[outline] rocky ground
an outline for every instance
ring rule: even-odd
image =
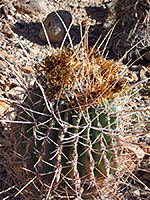
[[[112,2],[108,0],[80,0],[76,1],[72,0],[38,0],[25,1],[17,0],[12,1],[6,0],[1,0],[0,3],[0,79],[0,98],[3,98],[4,92],[6,97],[10,97],[16,100],[21,99],[24,92],[18,85],[16,78],[13,74],[13,70],[17,70],[25,79],[27,88],[32,87],[34,81],[30,78],[35,64],[40,62],[51,52],[61,47],[61,44],[52,42],[50,46],[39,38],[39,32],[41,28],[41,21],[43,21],[49,13],[59,10],[66,10],[70,12],[72,16],[73,22],[70,33],[74,46],[80,42],[81,34],[80,28],[83,27],[84,32],[84,23],[87,19],[89,27],[89,46],[93,46],[104,30],[104,23],[106,26],[106,19],[108,18],[110,3]],[[132,85],[141,81],[141,87],[144,87],[141,91],[142,98],[148,107],[150,100],[150,85],[149,81],[150,77],[150,59],[147,57],[131,66],[128,75]],[[148,200],[150,196],[150,189],[143,189],[139,183],[132,181],[130,182],[134,182],[131,188],[130,183],[121,189],[125,195],[123,199],[143,199]],[[136,175],[150,188],[149,182],[150,180],[149,169],[144,172],[141,170],[137,170]],[[5,105],[0,102],[0,117],[2,118],[5,111],[10,106],[6,103]],[[117,55],[113,52],[109,53],[111,58],[118,59]],[[67,38],[63,46],[67,46],[70,42]],[[0,168],[0,174],[4,171]],[[146,85],[142,85],[143,82]]]

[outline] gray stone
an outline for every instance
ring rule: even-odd
[[[57,43],[61,43],[66,33],[66,31],[63,24],[61,20],[62,19],[66,26],[68,28],[72,20],[72,16],[71,15],[68,11],[64,10],[61,10],[57,11],[58,15],[54,12],[50,13],[46,18],[44,22],[44,26],[46,30],[48,37],[51,43],[52,42]],[[39,37],[42,41],[47,42],[47,40],[43,29],[41,26],[41,29],[39,33]],[[59,17],[60,15],[61,19]]]
[[[48,1],[46,0],[17,0],[14,4],[14,5],[17,10],[17,12],[19,12],[25,14],[25,13],[31,15],[47,14],[48,12],[48,6],[47,8]]]

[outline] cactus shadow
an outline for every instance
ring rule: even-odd
[[[14,33],[16,33],[19,37],[23,37],[23,38],[28,40],[29,41],[37,44],[43,46],[47,44],[47,43],[42,41],[39,37],[39,33],[41,28],[42,27],[40,22],[32,22],[32,21],[28,23],[24,21],[20,21],[11,26],[11,27]],[[70,34],[72,40],[74,45],[80,42],[81,37],[80,32],[80,28],[79,26],[75,26],[73,25],[71,29],[69,34]],[[70,42],[67,35],[67,37],[65,41],[64,46],[67,46]],[[59,44],[51,43],[52,46],[58,46],[62,44]]]
[[[90,26],[89,31],[89,45],[94,45],[97,40],[102,33],[103,31],[103,25],[105,21],[106,17],[107,19],[108,10],[103,8],[104,7],[85,7],[85,8],[88,18],[94,19],[96,22],[95,24]],[[41,28],[41,24],[39,21],[35,22],[29,21],[31,22],[25,22],[27,21],[20,20],[11,27],[14,33],[15,33],[20,37],[22,37],[32,42],[42,46],[47,44],[41,40],[40,39],[38,35]],[[78,44],[81,40],[80,26],[78,25],[72,25],[70,32],[69,31],[73,44],[74,45]],[[68,35],[65,41],[64,46],[67,46],[70,42]],[[54,46],[57,44],[52,43],[52,46]],[[84,26],[83,28],[83,35],[84,33]],[[59,44],[56,45],[59,46]]]
[[[28,23],[22,20],[16,23],[11,27],[14,33],[15,33],[20,37],[22,37],[30,41],[31,42],[36,43],[40,45],[45,45],[45,43],[40,40],[38,36],[41,26],[41,23],[39,22],[30,22]]]

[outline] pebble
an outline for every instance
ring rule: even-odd
[[[16,100],[22,100],[24,97],[25,91],[22,87],[18,86],[17,86],[13,88],[7,92],[6,91],[6,95],[8,95],[10,97],[15,99]]]
[[[10,105],[10,103],[6,101],[1,101],[0,99],[0,119],[3,117],[5,112],[9,109]]]
[[[8,25],[6,23],[3,28],[4,34],[10,37],[13,37],[13,35]]]
[[[8,51],[4,50],[2,50],[1,52],[0,50],[0,55],[5,58],[9,56]]]
[[[79,6],[79,4],[77,3],[74,3],[70,4],[70,7],[73,8],[78,8]]]
[[[20,51],[16,52],[16,56],[21,57],[22,57],[23,51],[19,50],[21,51],[19,52]]]
[[[14,2],[14,5],[18,12],[22,13],[23,14],[28,14],[32,16],[33,15],[45,14],[46,15],[48,13],[47,0],[27,0],[21,1],[23,0],[16,0],[18,1]]]
[[[139,196],[140,196],[140,192],[137,188],[137,190],[132,191],[134,195]]]
[[[140,71],[141,67],[137,65],[132,65],[130,68],[130,70],[135,71]]]
[[[33,71],[33,68],[32,67],[27,65],[28,66],[23,66],[21,69],[24,73],[29,74]]]
[[[64,38],[64,37],[66,33],[64,26],[61,21],[60,19],[55,12],[53,12],[49,14],[43,23],[45,27],[48,37],[51,43],[52,42],[57,43],[61,43]],[[60,10],[56,12],[59,14],[66,26],[68,28],[72,20],[72,16],[71,15],[68,11],[64,10]],[[47,42],[47,40],[45,34],[43,30],[43,28],[42,26],[39,33],[39,37],[42,41]]]

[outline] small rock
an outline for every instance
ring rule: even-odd
[[[5,58],[7,58],[9,55],[7,51],[6,50],[2,50],[1,52],[0,50],[0,55]]]
[[[148,72],[143,69],[141,69],[140,74],[140,80],[146,80],[147,79],[147,75],[149,75],[145,72]]]
[[[138,190],[134,190],[133,193],[134,195],[139,196],[140,196],[140,191]]]
[[[2,119],[4,114],[9,108],[10,107],[10,103],[9,102],[4,100],[0,100],[0,119]]]
[[[29,0],[31,1],[27,0],[18,0],[14,3],[14,7],[18,10],[17,11],[24,14],[26,13],[30,15],[31,15],[47,14],[48,13],[47,0]]]
[[[5,34],[10,37],[13,37],[13,34],[10,29],[8,25],[6,23],[3,28],[4,34]]]
[[[6,95],[10,97],[11,98],[15,99],[16,100],[22,100],[23,99],[25,94],[25,90],[21,87],[19,86],[17,86],[13,88],[7,92],[6,91]]]
[[[8,20],[8,15],[10,19],[10,15],[13,16],[14,15],[16,10],[13,5],[13,2],[12,2],[8,0],[7,0],[2,3],[4,3],[1,7],[1,15],[4,14],[4,15]]]
[[[71,6],[69,7],[74,8],[78,8],[79,6],[78,2],[76,2],[69,5]]]
[[[24,73],[29,74],[33,71],[33,68],[30,66],[23,66],[21,69]]]
[[[72,16],[71,15],[68,11],[64,10],[60,10],[56,12],[59,14],[58,15],[54,12],[50,13],[47,17],[44,22],[44,24],[48,37],[51,43],[52,42],[57,43],[61,43],[66,33],[63,23],[62,23],[60,18],[57,16],[59,15],[62,19],[66,26],[68,28],[72,20]],[[42,41],[47,42],[47,40],[45,34],[43,30],[43,28],[41,28],[39,33],[39,37]]]
[[[140,71],[141,67],[142,66],[136,65],[132,65],[131,67],[130,65],[130,70],[135,71]]]
[[[136,83],[139,79],[139,78],[136,72],[130,72],[128,73],[128,77],[129,77],[131,82]]]

